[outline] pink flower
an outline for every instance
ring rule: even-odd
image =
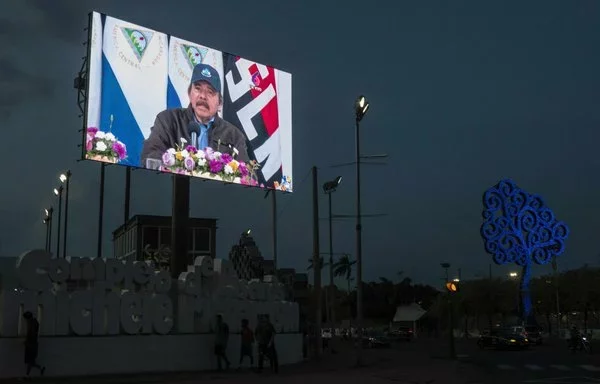
[[[209,168],[210,172],[214,173],[218,173],[222,171],[224,166],[222,162],[218,160],[210,160],[209,163]]]
[[[88,135],[86,143],[86,151],[91,151],[93,148],[93,141],[91,140],[89,135]]]
[[[112,146],[112,150],[116,153],[119,159],[120,160],[121,160],[125,159],[126,155],[126,149],[125,145],[121,142],[119,141],[115,141]]]
[[[240,173],[243,178],[249,174],[249,171],[246,164],[244,162],[240,162],[239,165],[238,170]]]
[[[184,165],[186,169],[190,171],[194,169],[196,164],[195,163],[194,159],[191,157],[186,157],[184,160]]]
[[[94,127],[88,127],[87,130],[87,134],[92,136],[93,138],[98,131],[98,128]]]
[[[167,152],[165,152],[162,156],[162,158],[163,164],[167,166],[168,167],[175,165],[175,158],[171,153]]]

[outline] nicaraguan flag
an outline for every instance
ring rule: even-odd
[[[168,75],[168,56],[167,35],[134,24],[107,16],[104,23],[102,70],[102,86],[100,130],[113,134],[127,146],[127,159],[120,163],[124,165],[140,166],[140,156],[143,142],[149,135],[157,114],[166,109],[166,98]]]

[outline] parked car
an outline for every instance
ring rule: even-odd
[[[485,330],[480,336],[477,342],[478,346],[482,349],[486,348],[505,349],[527,349],[530,345],[529,340],[521,334],[515,332],[510,328],[498,328],[500,329]]]
[[[391,340],[383,332],[370,330],[364,333],[362,342],[364,347],[369,348],[387,348],[391,346]]]
[[[524,328],[520,331],[524,337],[528,339],[529,339],[530,343],[538,345],[542,345],[543,343],[542,331],[543,331],[541,327],[537,326],[526,326],[520,328]]]
[[[410,341],[413,339],[414,335],[412,329],[409,327],[399,327],[395,329],[392,329],[389,333],[389,338],[393,340],[394,341],[398,341],[402,340],[406,341]]]
[[[328,328],[323,328],[322,331],[322,338],[325,339],[331,339],[333,334],[332,331],[332,329]]]

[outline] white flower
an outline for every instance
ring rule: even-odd
[[[170,155],[175,155],[177,151],[173,148],[169,148],[167,151],[167,153],[172,154]]]
[[[104,132],[100,131],[99,131],[97,133],[96,131],[95,138],[99,139],[103,139],[107,136],[106,135]]]
[[[198,166],[202,167],[206,165],[206,159],[204,157],[200,157],[199,159],[198,157],[197,164]]]
[[[202,150],[198,150],[196,156],[201,159],[204,159],[206,155],[204,151]]]
[[[234,146],[233,151],[236,156],[237,154],[238,156],[239,152]]]
[[[106,133],[105,138],[107,140],[112,141],[116,141],[116,137],[111,133],[109,132],[110,133]]]
[[[97,151],[105,151],[107,150],[107,146],[104,142],[100,141],[98,141],[95,146]]]
[[[181,151],[181,155],[185,158],[189,157],[189,153],[188,151],[184,149],[185,150]]]
[[[180,140],[183,145],[185,145],[187,142],[187,140],[182,137]]]
[[[231,174],[233,173],[233,169],[228,163],[224,168],[224,172],[227,174]]]
[[[220,158],[222,154],[222,153],[218,151],[214,151],[213,155],[215,159],[216,158]]]

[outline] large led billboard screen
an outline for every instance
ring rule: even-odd
[[[82,156],[86,159],[197,177],[293,192],[292,158],[292,139],[291,74],[257,62],[99,13],[93,12],[90,16],[86,113]]]

